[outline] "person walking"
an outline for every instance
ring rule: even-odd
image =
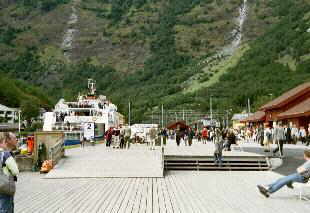
[[[168,133],[166,129],[165,128],[161,131],[161,135],[163,142],[163,146],[167,146],[166,145],[168,138]]]
[[[183,136],[184,145],[187,146],[188,144],[188,130],[185,130]]]
[[[182,135],[180,134],[182,134],[180,129],[177,129],[175,134],[176,136],[176,143],[178,147],[180,144],[181,139]]]
[[[260,126],[258,129],[258,141],[261,146],[264,146],[264,127],[265,126],[261,125]]]
[[[293,139],[293,143],[296,144],[298,140],[299,135],[299,131],[295,124],[294,124],[292,128],[291,129],[291,134]]]
[[[309,122],[308,127],[307,131],[308,129],[307,134],[307,141],[306,145],[309,146],[310,142],[310,123]]]
[[[151,150],[155,150],[155,145],[158,134],[155,128],[153,126],[150,130],[149,134],[150,136],[150,143],[151,147],[150,148]]]
[[[306,144],[307,134],[305,129],[302,125],[300,128],[299,135],[299,137],[302,143],[302,144]]]
[[[190,147],[192,144],[193,139],[195,135],[195,133],[192,128],[189,128],[188,133],[188,143]]]
[[[265,124],[264,133],[264,152],[270,152],[271,148],[270,149],[270,145],[272,142],[272,132],[268,124]]]
[[[236,144],[236,134],[235,136],[234,131],[233,129],[229,129],[227,136],[227,141],[226,145],[227,144],[225,148],[227,148],[227,151],[231,151],[231,146],[232,144]]]
[[[13,213],[14,211],[14,197],[16,188],[15,183],[17,180],[17,175],[19,174],[19,170],[17,164],[10,151],[14,150],[16,147],[17,141],[16,136],[12,133],[0,132],[0,165],[3,165],[0,169],[0,178],[2,182],[4,179],[9,180],[8,183],[10,190],[8,191],[1,187],[7,187],[0,184],[0,212],[7,213]]]
[[[121,149],[125,148],[125,128],[122,126],[120,126],[120,144],[119,148]]]
[[[222,153],[224,146],[224,140],[226,136],[224,130],[220,130],[218,127],[215,131],[215,143],[214,160],[214,164],[216,164],[220,167],[222,167]]]
[[[84,148],[85,147],[86,139],[83,135],[81,141],[81,148]]]
[[[110,147],[112,140],[113,130],[112,126],[108,131],[107,130],[105,134],[106,140],[106,147]]]
[[[289,125],[286,125],[285,130],[285,135],[287,144],[290,144],[292,142],[292,138],[291,129]]]
[[[279,124],[275,129],[275,133],[274,131],[275,136],[273,137],[275,137],[275,141],[277,145],[277,147],[274,151],[273,149],[273,155],[275,155],[279,150],[280,152],[280,157],[283,157],[283,145],[285,141],[286,137],[285,136],[285,131],[282,125],[283,124]]]
[[[259,192],[267,198],[272,194],[279,190],[280,189],[284,186],[286,186],[289,188],[293,188],[293,183],[295,182],[302,183],[306,183],[309,181],[310,175],[310,149],[306,149],[304,152],[304,158],[306,162],[299,167],[297,168],[296,173],[283,177],[268,185],[257,185]]]
[[[124,148],[128,147],[127,148],[128,150],[130,147],[131,133],[132,133],[131,130],[130,126],[126,126],[125,131],[125,147]]]
[[[204,127],[201,133],[202,134],[202,138],[203,144],[207,144],[206,143],[208,139],[208,132],[207,128]]]

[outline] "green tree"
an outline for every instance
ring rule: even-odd
[[[23,119],[27,120],[29,126],[31,126],[32,122],[32,120],[38,117],[39,116],[40,108],[38,104],[35,101],[31,100],[26,100],[22,102],[21,107],[22,115]]]

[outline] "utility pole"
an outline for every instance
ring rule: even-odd
[[[162,105],[162,129],[164,127],[163,122],[163,117],[164,115],[163,116],[164,110],[163,112],[164,108],[163,110],[163,103]]]
[[[129,126],[131,126],[131,104],[129,100]]]
[[[21,126],[21,110],[19,110],[18,113],[18,118],[19,124],[18,129],[19,127],[18,131],[19,129],[19,136],[20,138]]]
[[[250,103],[250,99],[248,97],[248,116],[249,116],[251,112]]]
[[[210,97],[210,113],[211,125],[213,122],[213,116],[212,103],[212,94]]]
[[[228,109],[226,112],[226,127],[227,129],[229,125],[228,120]]]
[[[154,124],[153,111],[152,109],[152,124]]]

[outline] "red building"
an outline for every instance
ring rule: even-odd
[[[271,124],[277,121],[281,121],[284,123],[291,123],[296,125],[297,127],[304,126],[306,127],[310,122],[310,81],[300,85],[286,92],[282,95],[266,104],[261,107],[258,112],[244,120],[244,122],[253,123],[262,123],[267,122]]]
[[[281,120],[285,123],[291,122],[299,126],[306,126],[309,122],[309,118],[310,106],[309,102],[310,98],[310,82],[302,84],[297,87],[290,90],[285,93],[272,101],[262,106],[260,110],[265,112],[265,121],[270,123]]]

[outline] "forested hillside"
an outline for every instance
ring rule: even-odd
[[[248,0],[101,0],[8,0],[0,2],[0,75],[7,74],[12,78],[19,79],[40,87],[55,102],[59,97],[72,98],[85,87],[87,77],[96,79],[99,92],[105,94],[117,104],[122,112],[126,114],[128,101],[132,101],[134,121],[143,121],[146,112],[150,111],[163,103],[166,109],[185,108],[208,111],[209,96],[214,96],[215,108],[219,111],[231,108],[235,111],[243,110],[249,97],[255,108],[284,91],[310,79],[310,0],[272,0],[268,1]],[[241,43],[227,54],[227,50],[241,34]],[[1,86],[9,90],[10,86]],[[2,95],[8,100],[8,95]]]
[[[20,108],[23,112],[23,118],[29,119],[33,116],[35,117],[38,115],[40,107],[46,108],[46,109],[50,108],[52,103],[47,94],[45,93],[39,88],[32,86],[25,82],[20,80],[13,80],[2,74],[1,73],[0,84],[0,103],[7,106]],[[2,118],[0,121],[1,122],[5,121]]]

